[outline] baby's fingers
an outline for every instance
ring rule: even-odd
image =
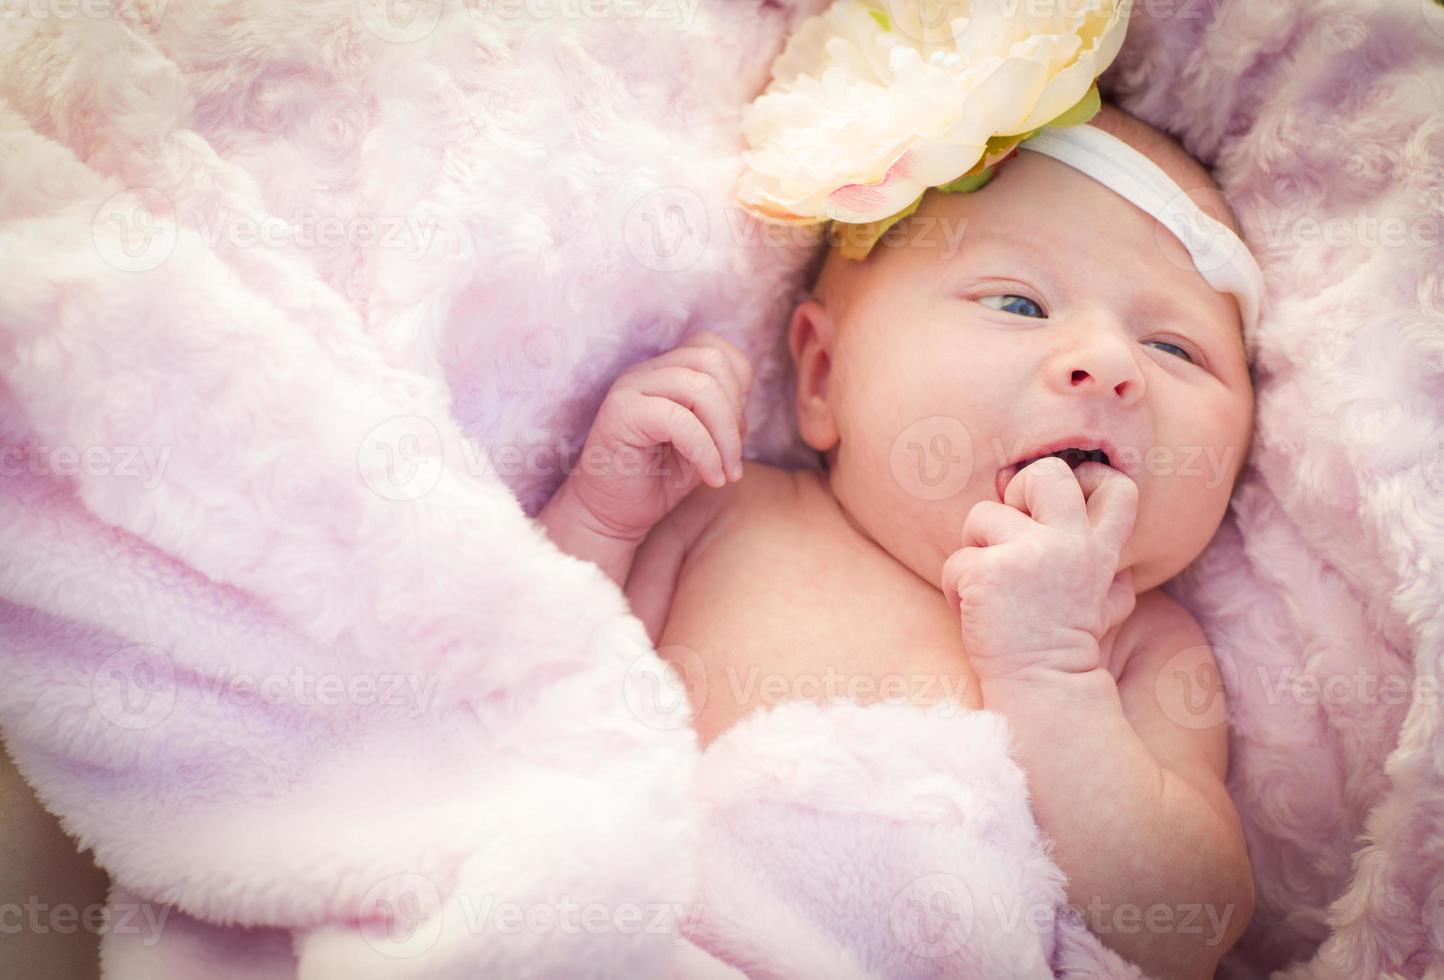
[[[973,505],[965,520],[962,531],[962,545],[970,547],[984,547],[1003,543],[1031,530],[1037,523],[1016,508],[991,500],[983,500]]]
[[[707,429],[695,415],[676,401],[663,397],[638,393],[638,400],[629,420],[638,443],[644,447],[671,443],[678,455],[696,464],[709,485],[718,488],[726,483],[721,456]]]
[[[950,606],[954,615],[959,615],[961,606],[959,592],[961,588],[966,588],[968,583],[975,581],[980,569],[980,563],[986,560],[985,549],[973,547],[963,547],[953,552],[944,564],[941,577],[940,587]]]
[[[1105,597],[1104,612],[1105,623],[1104,628],[1105,633],[1126,619],[1132,614],[1136,605],[1136,593],[1134,589],[1131,569],[1124,569],[1116,574]]]
[[[643,373],[631,382],[632,387],[646,395],[668,398],[693,412],[706,428],[718,451],[726,471],[723,482],[728,475],[735,479],[741,476],[741,425],[728,394],[715,377],[686,367],[665,367]]]
[[[1096,470],[1090,467],[1086,478],[1080,474],[1080,482],[1087,497],[1087,512],[1089,521],[1106,542],[1120,551],[1132,532],[1136,517],[1139,494],[1138,486],[1131,478],[1121,472],[1095,463]]]
[[[714,377],[728,395],[736,413],[742,416],[752,379],[751,366],[746,357],[737,347],[709,331],[700,331],[689,336],[677,347],[646,362],[644,368],[658,369],[672,367],[684,367]]]

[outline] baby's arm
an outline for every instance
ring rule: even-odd
[[[573,557],[594,563],[620,586],[625,585],[640,542],[628,536],[621,536],[597,524],[589,511],[577,499],[570,476],[537,515],[537,520],[556,546]]]
[[[1212,977],[1218,961],[1243,931],[1253,911],[1253,885],[1239,820],[1224,785],[1227,761],[1227,734],[1221,690],[1210,685],[1203,712],[1191,699],[1197,695],[1192,683],[1217,677],[1217,668],[1201,629],[1183,608],[1157,591],[1140,597],[1133,627],[1139,642],[1118,680],[1101,667],[1079,673],[1051,672],[1024,680],[982,681],[983,706],[1006,715],[1016,738],[1018,760],[1027,772],[1038,823],[1055,842],[1055,860],[1069,877],[1069,901],[1080,908],[1090,928],[1109,946],[1156,978]]]
[[[1222,783],[1227,758],[1221,712],[1216,724],[1199,727],[1174,672],[1216,669],[1202,632],[1184,610],[1157,593],[1135,598],[1130,571],[1117,569],[1136,516],[1137,485],[1101,463],[1083,463],[1075,472],[1057,458],[1044,458],[1020,470],[1005,490],[1005,500],[976,503],[963,525],[963,544],[943,566],[942,589],[960,615],[964,644],[979,680],[982,705],[1009,718],[1017,759],[1027,772],[1038,823],[1054,841],[1056,862],[1069,877],[1068,897],[1103,941],[1155,977],[1207,977],[1252,914],[1252,881],[1239,823]],[[1101,655],[1100,640],[1127,620],[1118,642],[1128,659],[1116,683]]]

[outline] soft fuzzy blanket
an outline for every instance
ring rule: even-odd
[[[965,957],[1007,956],[1041,970],[1128,973],[1053,903],[1061,890],[990,715],[941,717],[907,708],[776,710],[698,754],[684,706],[619,592],[596,568],[558,553],[529,520],[555,487],[612,377],[704,325],[747,347],[756,364],[748,455],[786,465],[806,462],[792,435],[781,324],[816,250],[755,223],[730,205],[740,107],[759,90],[788,30],[819,5],[673,0],[576,4],[317,2],[137,3],[21,5],[0,20],[0,658],[0,725],[24,775],[115,880],[104,968],[111,977],[892,976],[950,970],[927,915],[962,908],[961,883],[979,908],[1042,907],[1037,929],[967,931]],[[1417,977],[1444,962],[1444,733],[1440,703],[1444,578],[1444,10],[1431,0],[1141,3],[1104,92],[1212,164],[1267,275],[1270,309],[1259,330],[1259,434],[1224,531],[1174,588],[1202,619],[1223,663],[1223,678],[1194,678],[1202,711],[1220,683],[1231,698],[1232,776],[1259,885],[1254,924],[1224,970],[1230,976]],[[969,736],[987,767],[933,748],[893,767],[870,747],[928,745]],[[920,868],[925,841],[946,859]],[[1011,854],[1011,879],[986,869]]]

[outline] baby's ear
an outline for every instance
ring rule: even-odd
[[[834,342],[836,335],[835,322],[830,311],[816,298],[810,296],[794,309],[788,329],[788,344],[795,372],[797,384],[795,408],[800,432],[807,445],[820,452],[827,452],[839,439],[828,396]]]

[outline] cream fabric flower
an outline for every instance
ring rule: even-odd
[[[1099,107],[1095,80],[1116,56],[1126,31],[1131,0],[835,0],[831,7],[801,23],[773,65],[770,85],[743,113],[742,129],[747,148],[736,197],[745,209],[766,221],[810,225],[829,220],[865,226],[859,258],[888,226],[913,210],[929,187],[968,191],[986,182],[992,166],[1044,125],[1070,125],[1087,121]]]

